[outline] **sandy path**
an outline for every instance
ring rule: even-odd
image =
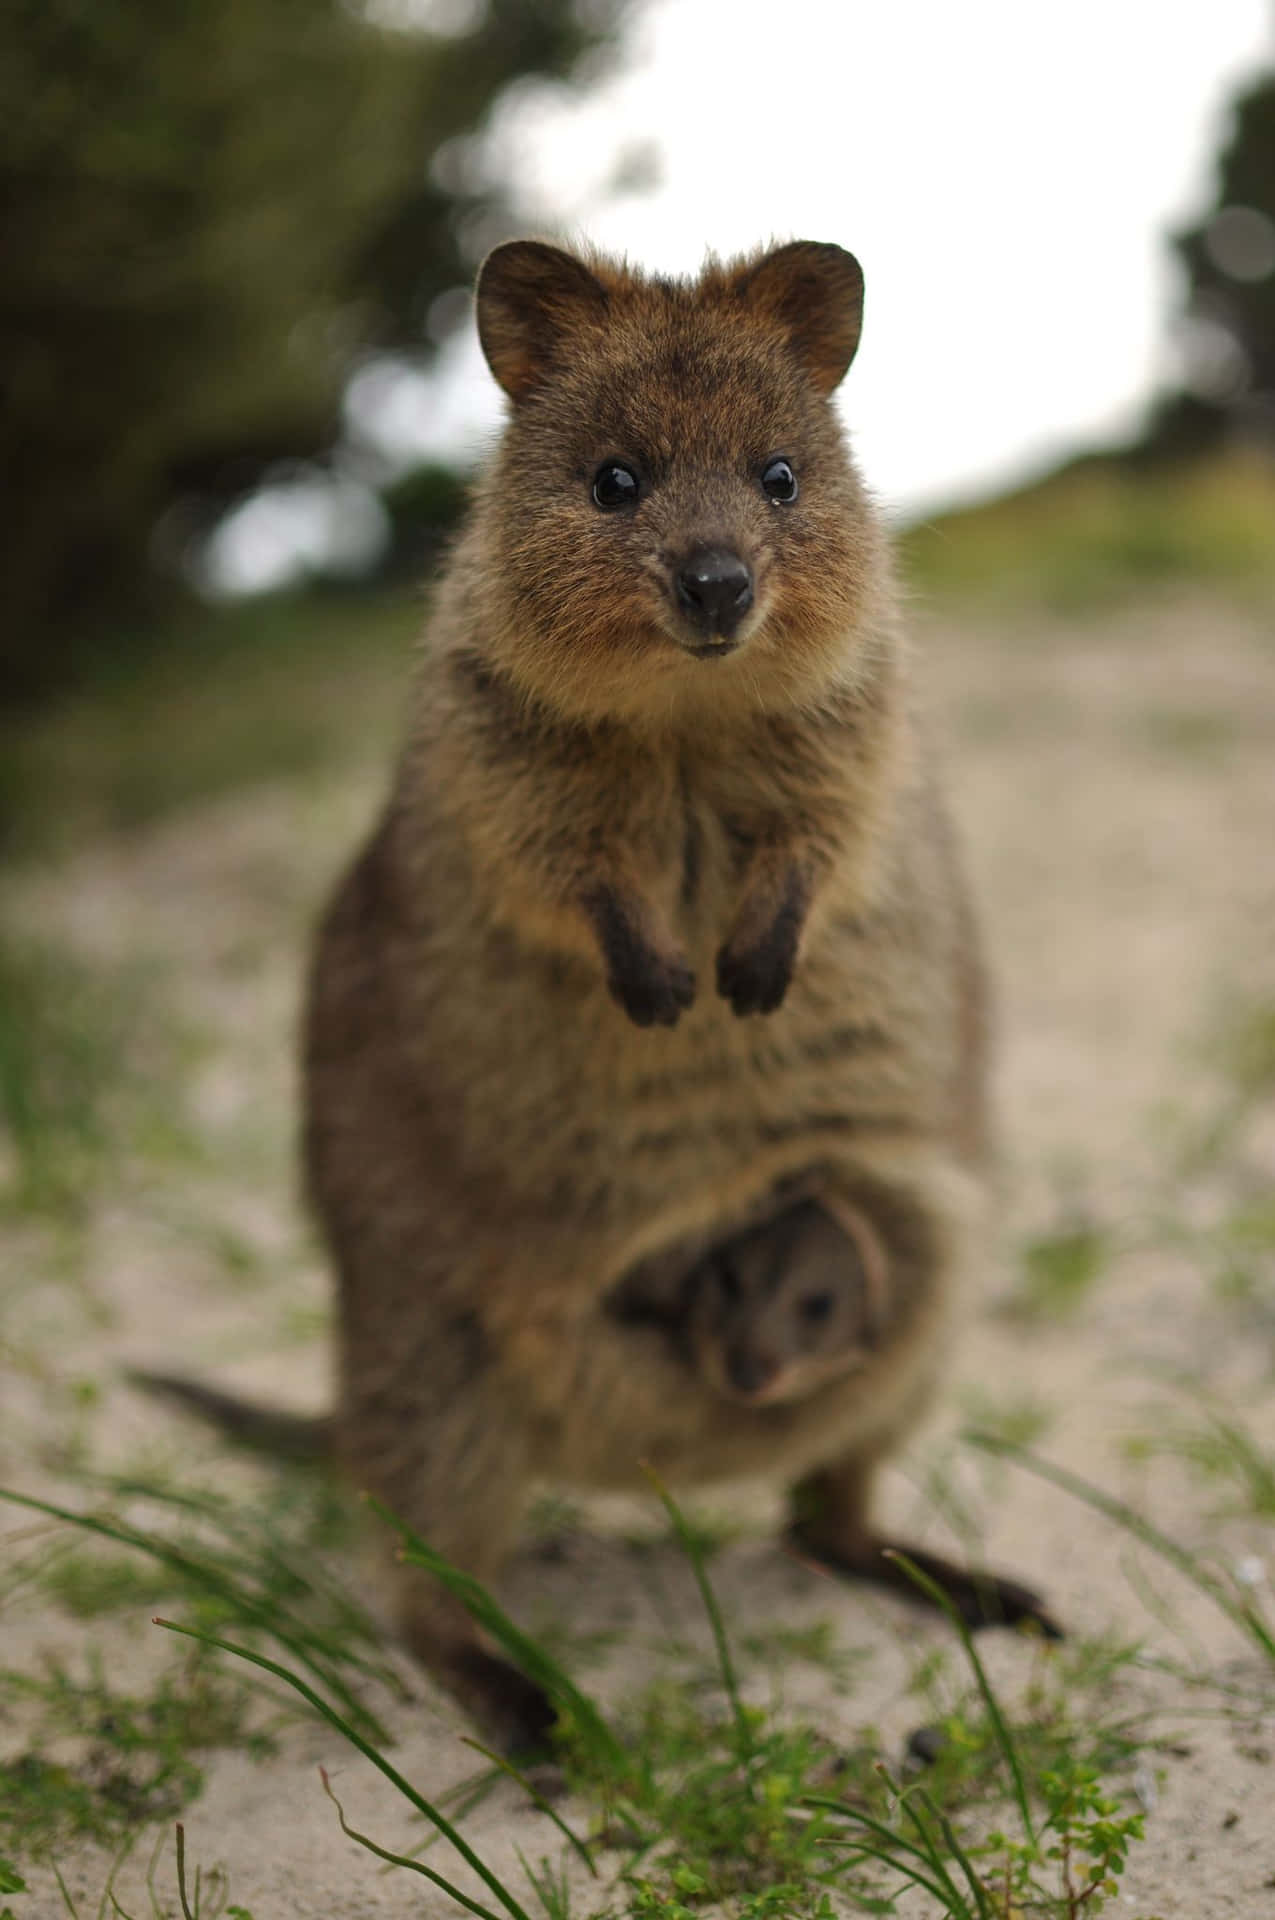
[[[1117,1910],[1196,1920],[1275,1913],[1275,1693],[1229,1625],[1159,1566],[1148,1573],[1165,1613],[1157,1619],[1128,1573],[1127,1541],[1070,1499],[949,1445],[964,1408],[987,1416],[1030,1400],[1049,1420],[1042,1450],[1131,1497],[1184,1540],[1225,1558],[1272,1556],[1268,1522],[1218,1511],[1219,1497],[1162,1460],[1133,1462],[1124,1443],[1164,1421],[1165,1369],[1191,1372],[1273,1443],[1270,1376],[1275,1276],[1254,1302],[1225,1305],[1201,1253],[1137,1243],[1157,1205],[1178,1204],[1207,1228],[1234,1186],[1275,1170],[1272,1128],[1258,1116],[1230,1159],[1189,1188],[1164,1187],[1172,1131],[1227,1097],[1208,1039],[1227,1010],[1271,989],[1275,910],[1275,647],[1259,616],[1202,599],[1160,603],[1080,624],[924,622],[927,683],[950,738],[951,778],[1000,980],[1007,1229],[943,1408],[893,1477],[890,1496],[901,1526],[951,1544],[933,1489],[940,1483],[976,1511],[989,1561],[1039,1583],[1075,1629],[1120,1632],[1178,1656],[1184,1644],[1253,1693],[1253,1712],[1192,1719],[1182,1754],[1152,1760],[1165,1774]],[[305,924],[378,790],[374,774],[251,793],[14,883],[12,919],[109,969],[143,960],[168,1017],[200,1036],[183,1078],[186,1119],[201,1144],[197,1161],[133,1167],[66,1270],[48,1235],[30,1224],[6,1228],[4,1308],[14,1361],[5,1378],[4,1480],[56,1486],[47,1448],[66,1412],[59,1383],[92,1377],[106,1389],[85,1427],[94,1459],[119,1465],[150,1445],[206,1456],[206,1445],[108,1380],[119,1360],[182,1364],[301,1404],[325,1398],[324,1274],[291,1193],[291,1027]],[[228,1865],[232,1897],[260,1920],[444,1912],[447,1905],[414,1877],[386,1875],[340,1833],[315,1771],[328,1764],[354,1824],[397,1846],[410,1831],[390,1793],[336,1737],[308,1724],[293,1731],[268,1765],[223,1753],[186,1821],[192,1854]],[[924,1715],[904,1688],[918,1649],[945,1636],[910,1608],[817,1579],[756,1536],[722,1549],[715,1580],[737,1631],[831,1618],[846,1646],[867,1650],[853,1691],[830,1699],[824,1674],[794,1666],[785,1694],[847,1743],[870,1720],[894,1743]],[[623,1641],[588,1676],[612,1700],[656,1672],[668,1617],[695,1618],[687,1571],[666,1546],[638,1556],[624,1536],[632,1515],[614,1503],[555,1561],[529,1555],[510,1576],[509,1600],[527,1619],[565,1619],[578,1634],[620,1627]],[[1115,1236],[1102,1276],[1076,1316],[1015,1319],[998,1310],[1015,1283],[1014,1249],[1080,1218]],[[80,1626],[27,1603],[5,1613],[6,1664],[95,1637],[115,1664],[146,1670],[172,1657],[172,1643],[137,1620]],[[455,1716],[435,1701],[396,1714],[397,1764],[428,1793],[468,1770]],[[509,1793],[477,1810],[468,1831],[494,1864],[518,1875],[512,1848],[556,1854],[548,1829]],[[994,1672],[1012,1691],[1039,1658],[1027,1645],[996,1635],[986,1643]],[[1163,1676],[1131,1668],[1118,1683],[1133,1702],[1191,1705]],[[70,1890],[94,1913],[105,1868],[89,1849],[64,1864]],[[16,1920],[44,1920],[64,1911],[53,1884],[34,1875]],[[146,1909],[131,1862],[118,1883],[125,1906]],[[738,1509],[761,1525],[768,1497],[744,1493]],[[237,1265],[228,1273],[225,1230],[234,1230]]]

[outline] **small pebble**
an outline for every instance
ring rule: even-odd
[[[923,1726],[913,1730],[908,1736],[905,1748],[907,1758],[918,1765],[932,1765],[938,1760],[948,1743],[947,1737],[941,1728],[933,1726]]]

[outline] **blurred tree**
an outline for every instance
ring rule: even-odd
[[[344,380],[369,348],[429,348],[425,321],[437,297],[469,280],[475,255],[508,221],[502,189],[456,159],[502,91],[525,75],[568,76],[582,52],[610,36],[614,11],[575,0],[233,0],[9,0],[0,16],[0,432],[0,511],[6,639],[0,654],[0,698],[54,682],[67,671],[79,624],[140,594],[155,522],[174,498],[195,496],[210,511],[248,489],[275,461],[317,454],[334,441]],[[431,166],[447,142],[453,165]]]
[[[1189,292],[1179,327],[1184,373],[1182,389],[1160,400],[1138,454],[1153,459],[1195,454],[1237,437],[1258,441],[1275,451],[1275,74],[1264,73],[1235,99],[1227,140],[1218,159],[1216,202],[1201,222],[1174,237],[1174,245],[1186,270]]]

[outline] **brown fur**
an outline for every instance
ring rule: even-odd
[[[483,1577],[501,1565],[531,1476],[638,1487],[645,1459],[676,1487],[761,1471],[816,1490],[804,1537],[830,1560],[866,1565],[879,1547],[866,1513],[871,1470],[922,1410],[937,1375],[984,1175],[982,978],[966,898],[910,691],[885,543],[829,403],[858,338],[861,278],[842,250],[799,243],[682,284],[516,242],[492,255],[478,281],[479,334],[513,411],[441,584],[423,646],[409,738],[385,812],[326,915],[315,955],[306,1040],[308,1174],[340,1276],[341,1372],[338,1444],[349,1472],[446,1554]],[[887,1324],[865,1366],[780,1404],[734,1404],[690,1373],[663,1329],[614,1314],[605,1299],[629,1268],[687,1239],[729,1236],[777,1183],[813,1169],[870,1219],[897,1270]],[[398,1600],[407,1635],[440,1676],[505,1738],[530,1736],[543,1709],[478,1647],[468,1619],[423,1581],[399,1575]],[[686,555],[722,546],[748,562],[756,595],[731,652],[698,654],[672,584]],[[645,489],[637,506],[604,513],[591,500],[592,475],[608,459],[630,464]],[[757,476],[776,454],[792,462],[800,497],[775,506]]]

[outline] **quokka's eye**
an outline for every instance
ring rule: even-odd
[[[824,1324],[832,1314],[833,1300],[830,1293],[824,1292],[807,1296],[801,1301],[800,1308],[802,1318],[811,1326]]]
[[[592,499],[599,508],[609,510],[635,504],[639,496],[640,484],[635,473],[626,465],[616,462],[606,462],[598,470],[593,480]]]
[[[786,459],[777,458],[768,462],[761,475],[762,490],[773,504],[791,504],[798,496],[798,482],[792,467]]]

